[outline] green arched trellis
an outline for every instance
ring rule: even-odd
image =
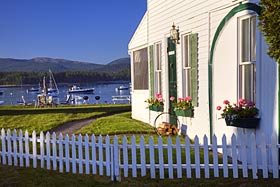
[[[213,116],[212,112],[213,107],[212,98],[212,69],[213,59],[214,53],[218,38],[221,32],[224,28],[226,24],[236,13],[246,10],[251,10],[255,12],[256,12],[259,16],[261,12],[261,8],[259,5],[252,3],[244,3],[246,4],[241,4],[234,8],[223,18],[218,27],[215,33],[211,47],[210,53],[209,66],[209,83],[208,81],[209,87],[209,108],[210,126],[210,137],[212,137],[213,133]]]

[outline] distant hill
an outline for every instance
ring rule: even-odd
[[[50,68],[54,72],[75,72],[79,71],[94,72],[116,72],[129,69],[130,67],[130,58],[121,58],[104,65],[100,64],[96,64],[92,63],[75,61],[63,59],[58,59],[42,57],[36,57],[38,58],[26,59],[1,58],[0,59],[0,72],[47,72]]]

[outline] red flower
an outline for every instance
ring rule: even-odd
[[[221,110],[222,107],[221,106],[217,106],[216,108],[217,110]]]
[[[227,100],[225,100],[224,99],[223,104],[227,104],[226,105],[231,103]]]

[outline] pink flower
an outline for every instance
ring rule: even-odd
[[[158,100],[159,102],[163,102],[163,98],[159,97],[161,98],[158,98]]]
[[[173,102],[175,99],[174,95],[173,97],[172,95],[170,98],[170,102],[171,100]]]
[[[249,101],[248,100],[247,105],[251,107],[254,106],[254,102],[253,101]]]
[[[178,98],[178,100],[179,102],[185,100],[182,98]]]
[[[246,104],[246,103],[245,99],[239,99],[238,102],[238,104],[242,106]]]
[[[154,95],[156,96],[154,97],[158,98],[162,98],[162,95],[159,93],[158,93]]]
[[[191,96],[189,96],[184,99],[187,101],[191,101],[192,100]]]
[[[221,106],[217,106],[216,108],[217,110],[221,110],[222,107]]]
[[[223,104],[227,104],[226,105],[231,103],[227,100],[225,100],[224,99]]]
[[[237,111],[239,108],[238,106],[235,106],[234,109],[235,110]]]

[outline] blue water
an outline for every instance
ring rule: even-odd
[[[72,104],[81,104],[85,103],[89,104],[93,104],[100,103],[98,104],[107,103],[113,103],[112,100],[112,96],[125,95],[130,95],[130,90],[124,90],[118,91],[115,89],[122,85],[129,87],[129,83],[127,82],[117,82],[115,83],[106,83],[82,84],[76,84],[79,86],[83,88],[95,88],[95,93],[93,94],[71,94],[72,102],[73,100]],[[24,97],[27,103],[29,103],[34,104],[37,98],[37,93],[35,92],[27,92],[27,89],[30,89],[32,87],[37,88],[35,87],[39,85],[29,85],[31,86],[9,87],[1,87],[0,90],[4,91],[3,95],[0,95],[0,101],[4,101],[5,102],[1,105],[17,105],[21,103],[22,101],[22,96]],[[60,102],[65,102],[68,94],[68,89],[72,86],[64,86],[58,85],[59,93],[58,97],[59,97]],[[84,96],[88,96],[88,100],[84,100],[83,98]],[[100,100],[96,100],[95,96],[100,96]],[[128,103],[128,101],[124,101],[121,103]]]

